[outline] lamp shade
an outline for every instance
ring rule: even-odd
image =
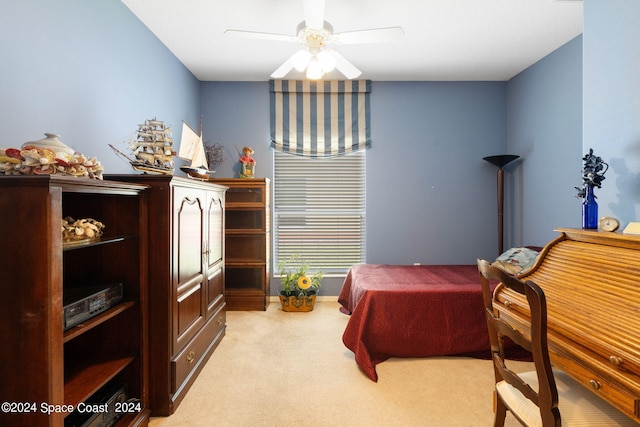
[[[491,163],[500,168],[504,167],[507,164],[516,159],[520,157],[521,156],[515,155],[497,155],[493,156],[489,156],[482,158],[485,160]]]
[[[294,67],[297,71],[304,71],[307,67],[310,61],[312,55],[306,50],[301,50],[291,57],[291,62]]]
[[[316,57],[312,57],[307,67],[307,71],[306,74],[307,78],[311,79],[312,80],[316,80],[322,78],[323,74],[322,66]]]
[[[330,72],[336,67],[337,61],[334,55],[327,51],[328,50],[324,50],[318,53],[317,57],[322,67],[323,72],[326,73]]]

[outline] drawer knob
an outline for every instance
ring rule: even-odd
[[[190,364],[194,362],[195,358],[195,352],[196,351],[192,350],[187,354],[186,358],[187,364],[188,362]]]
[[[601,385],[597,380],[593,379],[589,381],[591,386],[594,390],[599,390],[601,387]]]
[[[507,308],[511,308],[512,306],[512,302],[508,300],[505,300],[504,304]]]
[[[609,362],[615,366],[619,366],[623,364],[623,359],[617,356],[613,355],[609,357]]]
[[[217,319],[217,325],[222,325],[223,323],[223,317],[221,316],[220,315]]]

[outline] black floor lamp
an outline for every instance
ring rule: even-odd
[[[498,253],[499,255],[503,253],[503,231],[504,191],[504,174],[503,167],[520,156],[516,155],[498,155],[494,156],[490,156],[482,158],[498,167],[497,178],[498,213]]]

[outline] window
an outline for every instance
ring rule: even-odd
[[[270,80],[271,145],[274,150],[274,265],[294,255],[299,255],[310,264],[310,268],[320,270],[325,274],[344,273],[354,264],[365,261],[365,150],[371,146],[370,127],[370,102],[371,82],[367,80],[335,81],[312,81]]]
[[[312,269],[322,270],[325,275],[333,273],[344,273],[354,264],[365,261],[365,149],[351,154],[330,158],[308,158],[274,151],[274,264],[293,255],[299,255],[309,263]]]

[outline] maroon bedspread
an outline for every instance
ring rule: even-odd
[[[391,357],[422,357],[467,354],[486,351],[490,349],[483,307],[479,274],[475,265],[442,265],[414,266],[361,264],[353,266],[346,277],[338,299],[343,311],[351,315],[343,335],[343,343],[354,353],[357,364],[373,381],[377,381],[375,365]]]

